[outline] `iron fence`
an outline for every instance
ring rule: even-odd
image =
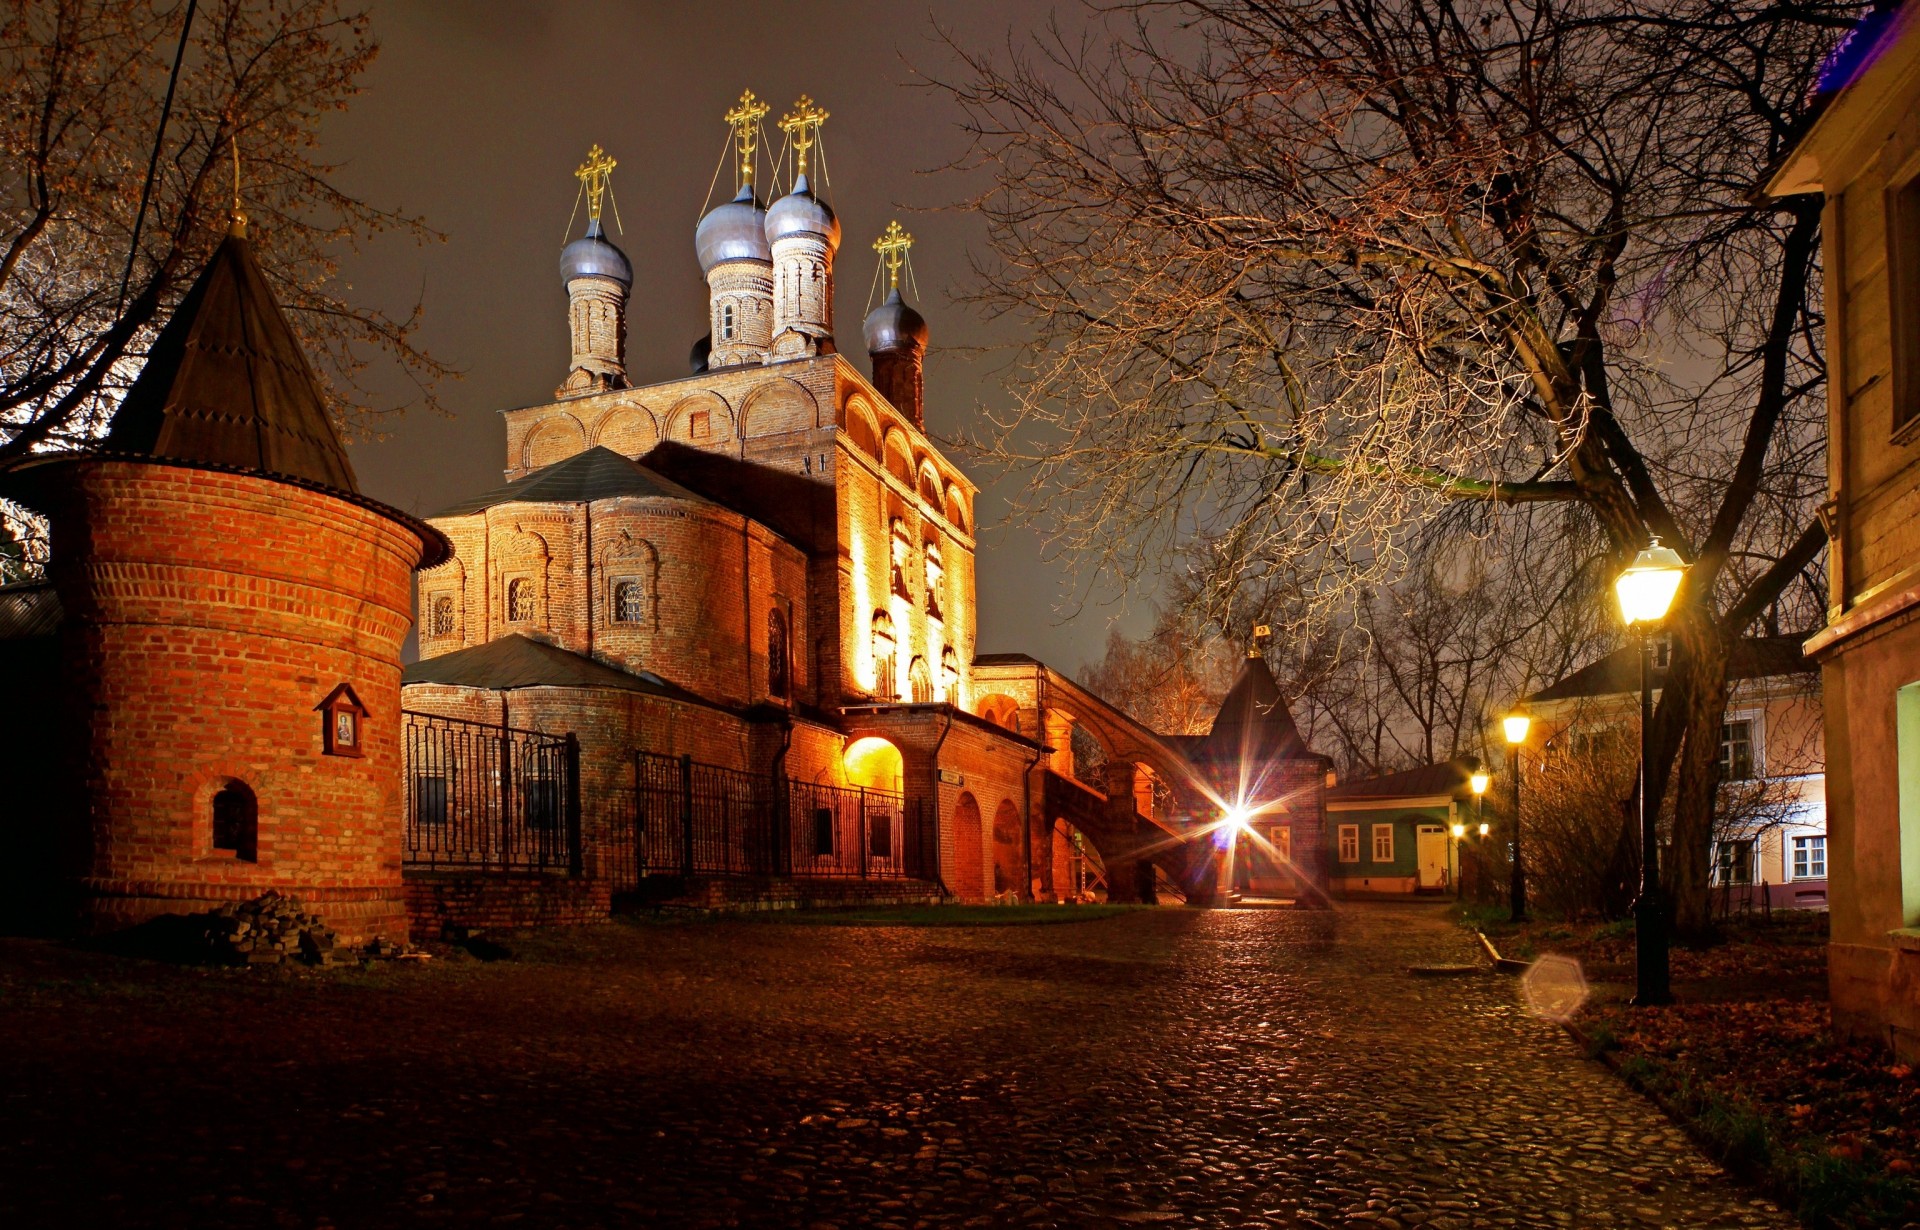
[[[583,870],[578,740],[572,734],[557,736],[523,729],[412,712],[404,713],[405,863],[408,867],[559,871],[578,876]]]
[[[631,888],[651,876],[737,877],[774,876],[936,880],[938,872],[937,835],[925,803],[892,792],[817,785],[724,768],[682,757],[636,752],[631,832],[611,834],[608,866],[617,888]]]

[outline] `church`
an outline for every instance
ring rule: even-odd
[[[418,520],[360,496],[307,364],[246,249],[241,221],[181,306],[97,453],[51,459],[12,490],[52,516],[54,557],[48,582],[0,591],[0,655],[38,671],[62,721],[11,731],[17,754],[67,766],[43,799],[45,859],[82,925],[95,929],[277,891],[298,890],[361,936],[593,921],[625,901],[722,908],[956,900],[1212,901],[1249,877],[1230,868],[1239,849],[1288,895],[1315,899],[1325,883],[1325,760],[1305,749],[1264,660],[1250,654],[1210,737],[1153,732],[1044,662],[977,646],[975,486],[925,431],[923,371],[930,331],[900,286],[911,238],[895,222],[873,242],[888,292],[862,323],[865,365],[839,351],[833,308],[841,225],[812,172],[826,112],[804,96],[777,124],[792,158],[785,188],[764,201],[755,179],[769,108],[748,92],[728,114],[735,192],[698,221],[691,251],[708,292],[707,322],[684,377],[639,387],[628,382],[626,314],[634,271],[601,224],[614,160],[595,147],[578,171],[587,222],[559,256],[570,354],[550,401],[503,411],[503,482]],[[197,533],[207,508],[228,509],[235,536]],[[409,577],[418,660],[402,667]],[[1091,736],[1098,763],[1075,763],[1075,731]]]

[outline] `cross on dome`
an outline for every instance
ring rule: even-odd
[[[736,154],[738,187],[744,193],[751,189],[754,176],[754,157],[757,147],[759,123],[770,111],[769,105],[758,99],[751,90],[745,90],[737,104],[724,115],[723,119],[733,130]]]
[[[897,220],[891,220],[880,238],[873,243],[872,248],[880,255],[889,275],[889,291],[897,290],[899,285],[899,273],[907,258],[907,254],[914,242],[913,237],[902,228]]]
[[[617,164],[615,160],[604,152],[596,143],[591,147],[586,160],[574,173],[587,193],[590,223],[600,220],[603,198],[609,185],[611,174]]]
[[[792,142],[796,153],[796,177],[806,177],[809,151],[818,140],[819,129],[829,117],[829,113],[815,104],[808,95],[803,94],[795,104],[792,110],[779,121],[779,126]]]

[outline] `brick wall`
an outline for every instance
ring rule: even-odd
[[[415,939],[442,939],[452,926],[490,933],[537,927],[578,925],[607,922],[611,916],[610,894],[605,880],[536,874],[409,872],[404,881],[406,910]]]
[[[88,833],[67,870],[80,880],[87,924],[98,928],[254,896],[271,888],[299,894],[347,938],[406,933],[400,886],[399,644],[410,623],[411,574],[423,547],[409,528],[352,502],[263,478],[125,461],[81,464],[46,502],[52,525],[52,576],[67,614],[59,642],[69,701],[60,716],[70,760],[64,769],[80,790],[58,821]],[[257,850],[251,860],[214,847],[213,798],[234,782],[251,792],[257,806]],[[365,707],[359,758],[324,754],[320,702],[346,683]]]

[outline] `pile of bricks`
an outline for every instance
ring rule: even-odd
[[[335,963],[335,932],[318,917],[306,912],[299,898],[270,891],[247,902],[222,906],[207,915],[206,943],[214,958],[235,964],[274,964],[299,958],[312,965],[329,966]]]

